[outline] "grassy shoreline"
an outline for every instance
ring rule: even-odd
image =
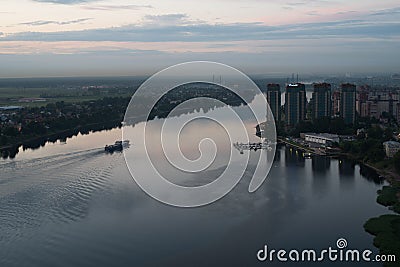
[[[340,155],[352,160],[360,164],[362,164],[376,171],[379,175],[383,177],[390,183],[393,181],[400,181],[400,175],[397,174],[384,168],[377,166],[374,164],[369,162],[365,162],[365,161],[353,156],[352,154],[348,153],[341,153]]]
[[[398,262],[400,259],[400,189],[400,183],[398,179],[389,175],[390,176],[384,176],[389,183],[388,187],[384,185],[382,189],[377,191],[377,203],[388,208],[393,213],[379,216],[379,217],[370,218],[364,225],[364,230],[374,236],[374,246],[378,248],[381,255],[395,255]],[[398,263],[394,262],[387,262],[382,265],[388,267],[393,267],[398,266]],[[383,173],[386,174],[385,170]]]

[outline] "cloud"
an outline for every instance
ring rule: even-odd
[[[160,23],[165,24],[163,23],[172,24],[179,22],[184,22],[188,21],[188,15],[186,14],[167,14],[165,15],[146,15],[145,18],[146,21],[152,23]]]
[[[395,7],[397,8],[393,8],[381,10],[371,13],[372,16],[383,16],[392,15],[396,15],[400,14],[400,7]]]
[[[306,15],[311,16],[318,16],[319,14],[320,13],[314,10],[312,11],[306,12]]]
[[[99,0],[33,0],[31,1],[46,3],[58,4],[71,5],[84,3],[97,1]]]
[[[400,22],[390,22],[359,20],[341,20],[337,21],[293,24],[277,26],[268,26],[262,23],[252,23],[210,24],[203,21],[192,20],[185,14],[167,14],[169,15],[150,16],[146,16],[141,24],[134,24],[125,26],[108,28],[72,31],[54,32],[26,32],[11,34],[6,36],[0,37],[0,41],[91,41],[123,41],[156,42],[170,41],[191,42],[230,41],[253,40],[308,39],[318,39],[335,37],[350,38],[368,37],[381,39],[400,36]],[[54,23],[62,25],[66,23],[78,22],[74,21],[66,22],[40,21],[38,22],[31,22],[31,25],[42,25],[46,23]]]
[[[153,8],[153,6],[149,5],[136,5],[130,4],[132,5],[94,5],[81,7],[84,9],[89,10],[107,11],[124,10],[135,10]]]
[[[337,3],[336,1],[320,0],[304,0],[302,1],[291,1],[286,3],[285,5],[288,7],[292,7],[307,6],[323,6],[332,5],[336,5]]]
[[[83,18],[74,20],[66,21],[56,21],[44,20],[34,21],[21,23],[18,25],[20,25],[39,26],[52,24],[57,25],[65,25],[76,24],[84,22],[93,19],[91,18]]]
[[[176,14],[154,15],[147,15],[145,16],[142,24],[146,27],[150,27],[155,28],[160,27],[175,26],[179,26],[181,27],[191,25],[205,25],[206,23],[205,21],[201,20],[196,20],[190,19],[190,17],[186,14],[182,14],[178,13]]]
[[[75,76],[95,76],[148,75],[176,63],[197,60],[205,60],[221,62],[238,68],[248,73],[291,73],[297,70],[303,73],[310,72],[322,72],[337,73],[374,71],[383,72],[392,72],[400,67],[397,58],[393,56],[397,51],[394,46],[384,46],[376,52],[376,44],[372,43],[360,50],[353,46],[350,50],[339,41],[332,44],[327,48],[317,44],[301,52],[296,49],[288,49],[282,52],[270,51],[259,53],[238,53],[232,52],[198,53],[189,52],[185,53],[164,53],[156,51],[125,50],[106,52],[102,51],[86,53],[54,54],[39,54],[33,53],[26,55],[0,54],[0,72],[2,77],[22,77]]]
[[[353,10],[348,10],[350,11],[341,11],[334,13],[337,15],[345,15],[354,13],[358,13],[357,12]]]

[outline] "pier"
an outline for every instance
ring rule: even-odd
[[[240,154],[244,154],[244,150],[250,150],[248,151],[254,150],[252,151],[262,150],[266,150],[271,151],[272,149],[271,144],[272,146],[272,143],[264,141],[265,142],[251,143],[241,143],[237,142],[232,145],[235,147],[238,151],[239,149]]]

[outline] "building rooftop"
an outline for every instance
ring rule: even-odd
[[[297,83],[293,84],[293,83],[286,85],[289,87],[298,87],[303,85],[304,84]]]
[[[383,145],[394,148],[396,148],[400,147],[400,143],[395,141],[386,141],[388,142],[384,142]]]
[[[314,136],[319,137],[331,139],[332,138],[336,138],[340,137],[336,134],[324,133],[304,133],[304,135]]]

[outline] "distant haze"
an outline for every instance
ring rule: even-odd
[[[139,1],[117,0],[104,1],[86,0],[4,0],[1,5],[0,16],[0,77],[95,76],[148,75],[170,65],[187,61],[200,60],[217,61],[231,65],[249,74],[268,73],[323,73],[400,72],[400,63],[398,56],[400,45],[400,6],[397,0],[372,1],[314,0],[261,1],[257,0],[211,0],[195,1],[161,0]]]

